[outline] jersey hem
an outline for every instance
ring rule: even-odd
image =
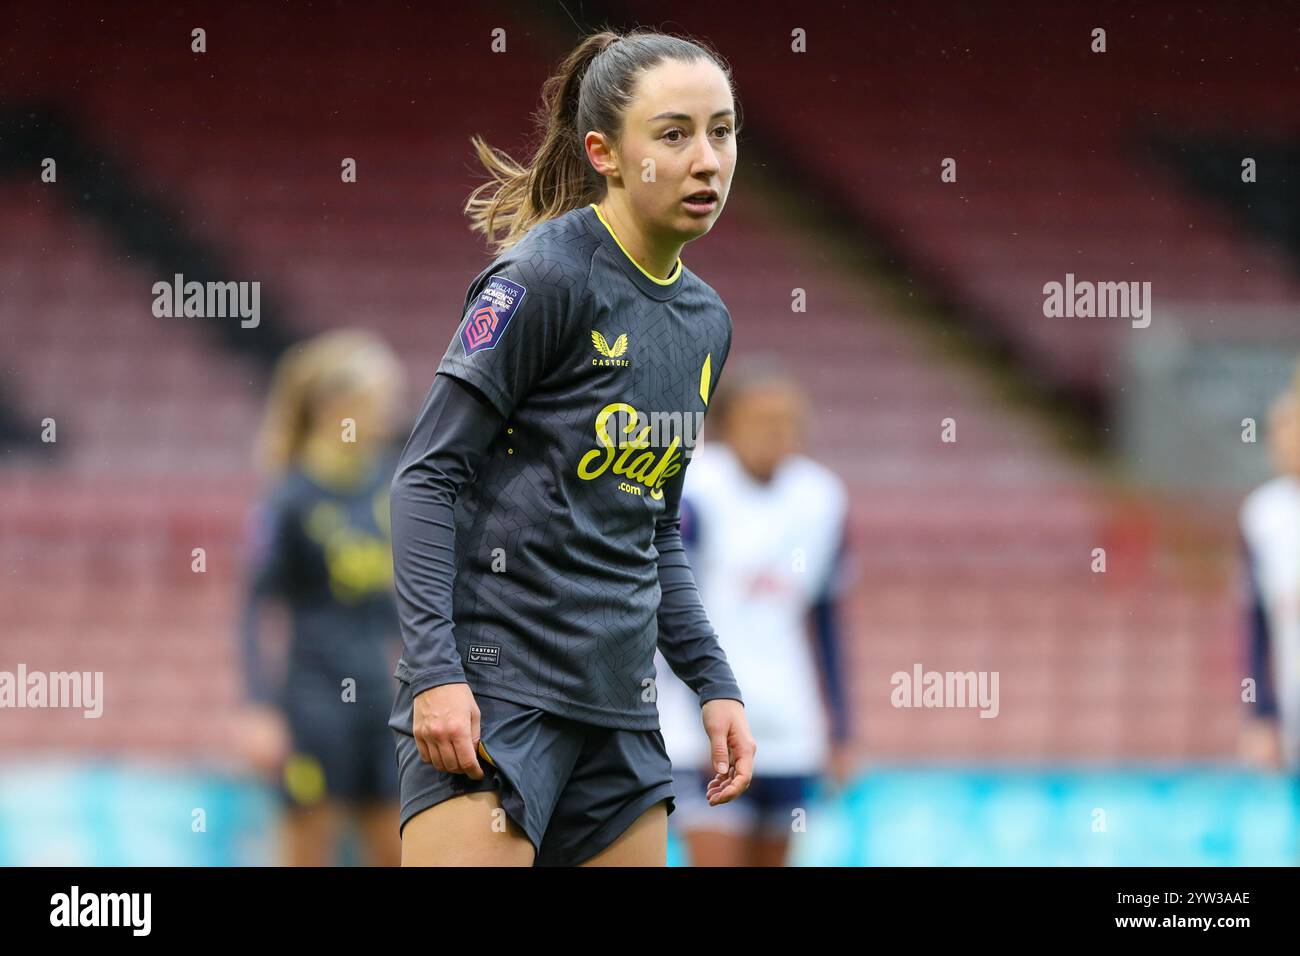
[[[657,708],[652,716],[629,715],[625,713],[597,707],[572,700],[533,694],[513,688],[493,684],[490,689],[480,690],[470,680],[471,692],[476,696],[482,696],[537,708],[558,717],[608,728],[639,731],[661,730]]]

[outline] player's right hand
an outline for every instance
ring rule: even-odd
[[[476,756],[480,735],[480,711],[468,684],[462,682],[441,685],[422,692],[414,698],[412,720],[413,734],[422,759],[441,771],[465,774],[477,781],[485,776]]]
[[[241,709],[236,716],[237,721],[235,735],[242,758],[259,773],[273,775],[279,771],[291,751],[291,737],[286,719],[280,710],[268,705],[252,704]]]

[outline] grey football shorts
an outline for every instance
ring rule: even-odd
[[[534,866],[571,866],[585,861],[613,843],[641,814],[663,799],[670,815],[674,810],[673,771],[660,730],[637,731],[598,726],[563,718],[533,707],[474,693],[480,712],[480,741],[490,760],[478,759],[485,776],[480,780],[438,770],[422,759],[412,733],[412,700],[409,683],[399,680],[389,726],[394,733],[400,786],[400,828],[414,815],[449,798],[476,791],[495,791],[507,815],[526,833],[535,850]]]

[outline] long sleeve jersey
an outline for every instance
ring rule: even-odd
[[[731,318],[716,293],[678,261],[669,279],[654,278],[630,257],[593,203],[538,225],[470,283],[459,328],[445,352],[391,484],[394,568],[405,651],[394,675],[417,693],[442,684],[467,681],[474,693],[515,701],[590,724],[631,729],[657,729],[654,652],[657,645],[676,674],[704,701],[743,698],[705,612],[681,544],[679,508],[683,479],[731,345]]]

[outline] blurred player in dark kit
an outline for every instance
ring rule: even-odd
[[[393,593],[389,501],[396,411],[405,375],[393,352],[379,339],[365,332],[337,331],[322,335],[288,351],[274,372],[258,447],[260,463],[274,481],[251,521],[249,581],[241,644],[249,707],[242,722],[244,753],[257,768],[278,773],[284,804],[282,858],[288,865],[327,865],[334,861],[342,826],[350,815],[357,825],[366,863],[397,866],[397,776],[386,719],[391,698],[391,673],[400,633]],[[288,610],[290,635],[284,675],[277,679],[263,652],[259,610],[269,600]]]

